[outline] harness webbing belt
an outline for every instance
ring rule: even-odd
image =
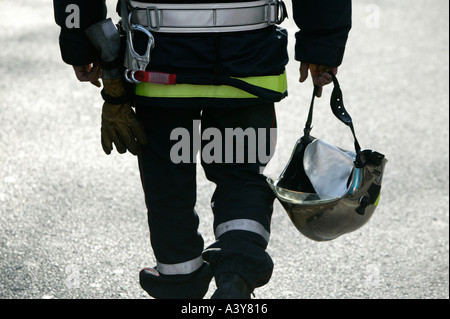
[[[131,12],[130,23],[147,27],[152,31],[158,32],[175,33],[232,32],[256,30],[276,24],[280,24],[286,16],[286,10],[284,4],[279,0],[259,0],[247,2],[213,3],[191,3],[187,4],[177,3],[154,3],[131,1],[129,3],[131,7]]]

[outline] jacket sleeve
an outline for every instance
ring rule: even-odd
[[[349,31],[350,31],[352,22],[352,5],[351,0],[292,0],[294,20],[301,31],[296,32],[295,59],[299,61],[321,65],[326,65],[332,67],[338,67],[342,62]]]
[[[106,7],[105,0],[53,0],[54,12],[56,22],[61,28],[59,39],[60,48],[63,61],[72,65],[84,65],[95,62],[98,58],[97,52],[83,31],[90,26],[106,18]]]

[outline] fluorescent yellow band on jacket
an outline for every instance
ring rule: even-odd
[[[226,85],[201,85],[187,84],[165,85],[146,83],[138,83],[136,86],[135,94],[141,96],[147,97],[170,98],[256,98],[256,96],[237,88]],[[250,84],[281,93],[285,93],[287,90],[287,84],[286,71],[282,74],[273,76],[261,76],[241,78],[236,78]]]

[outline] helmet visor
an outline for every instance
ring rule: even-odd
[[[331,202],[335,201],[341,198],[341,196],[329,195],[320,195],[316,193],[309,193],[290,190],[277,186],[277,182],[270,178],[268,178],[267,181],[272,190],[281,201],[286,202],[293,204],[309,205],[313,205]]]

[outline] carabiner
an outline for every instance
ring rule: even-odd
[[[127,48],[124,62],[126,67],[125,76],[126,81],[133,83],[139,83],[139,81],[135,79],[134,75],[136,71],[145,71],[150,61],[151,50],[155,47],[155,42],[154,37],[149,30],[144,27],[140,25],[134,24],[130,24],[130,30],[126,31],[127,37]],[[135,32],[141,32],[145,34],[148,38],[147,47],[146,51],[142,56],[135,51],[133,41]],[[132,12],[130,13],[129,18],[130,20]]]
[[[134,84],[143,83],[135,78],[135,73],[139,71],[134,71],[126,69],[124,73],[125,80],[130,83],[136,83]]]

